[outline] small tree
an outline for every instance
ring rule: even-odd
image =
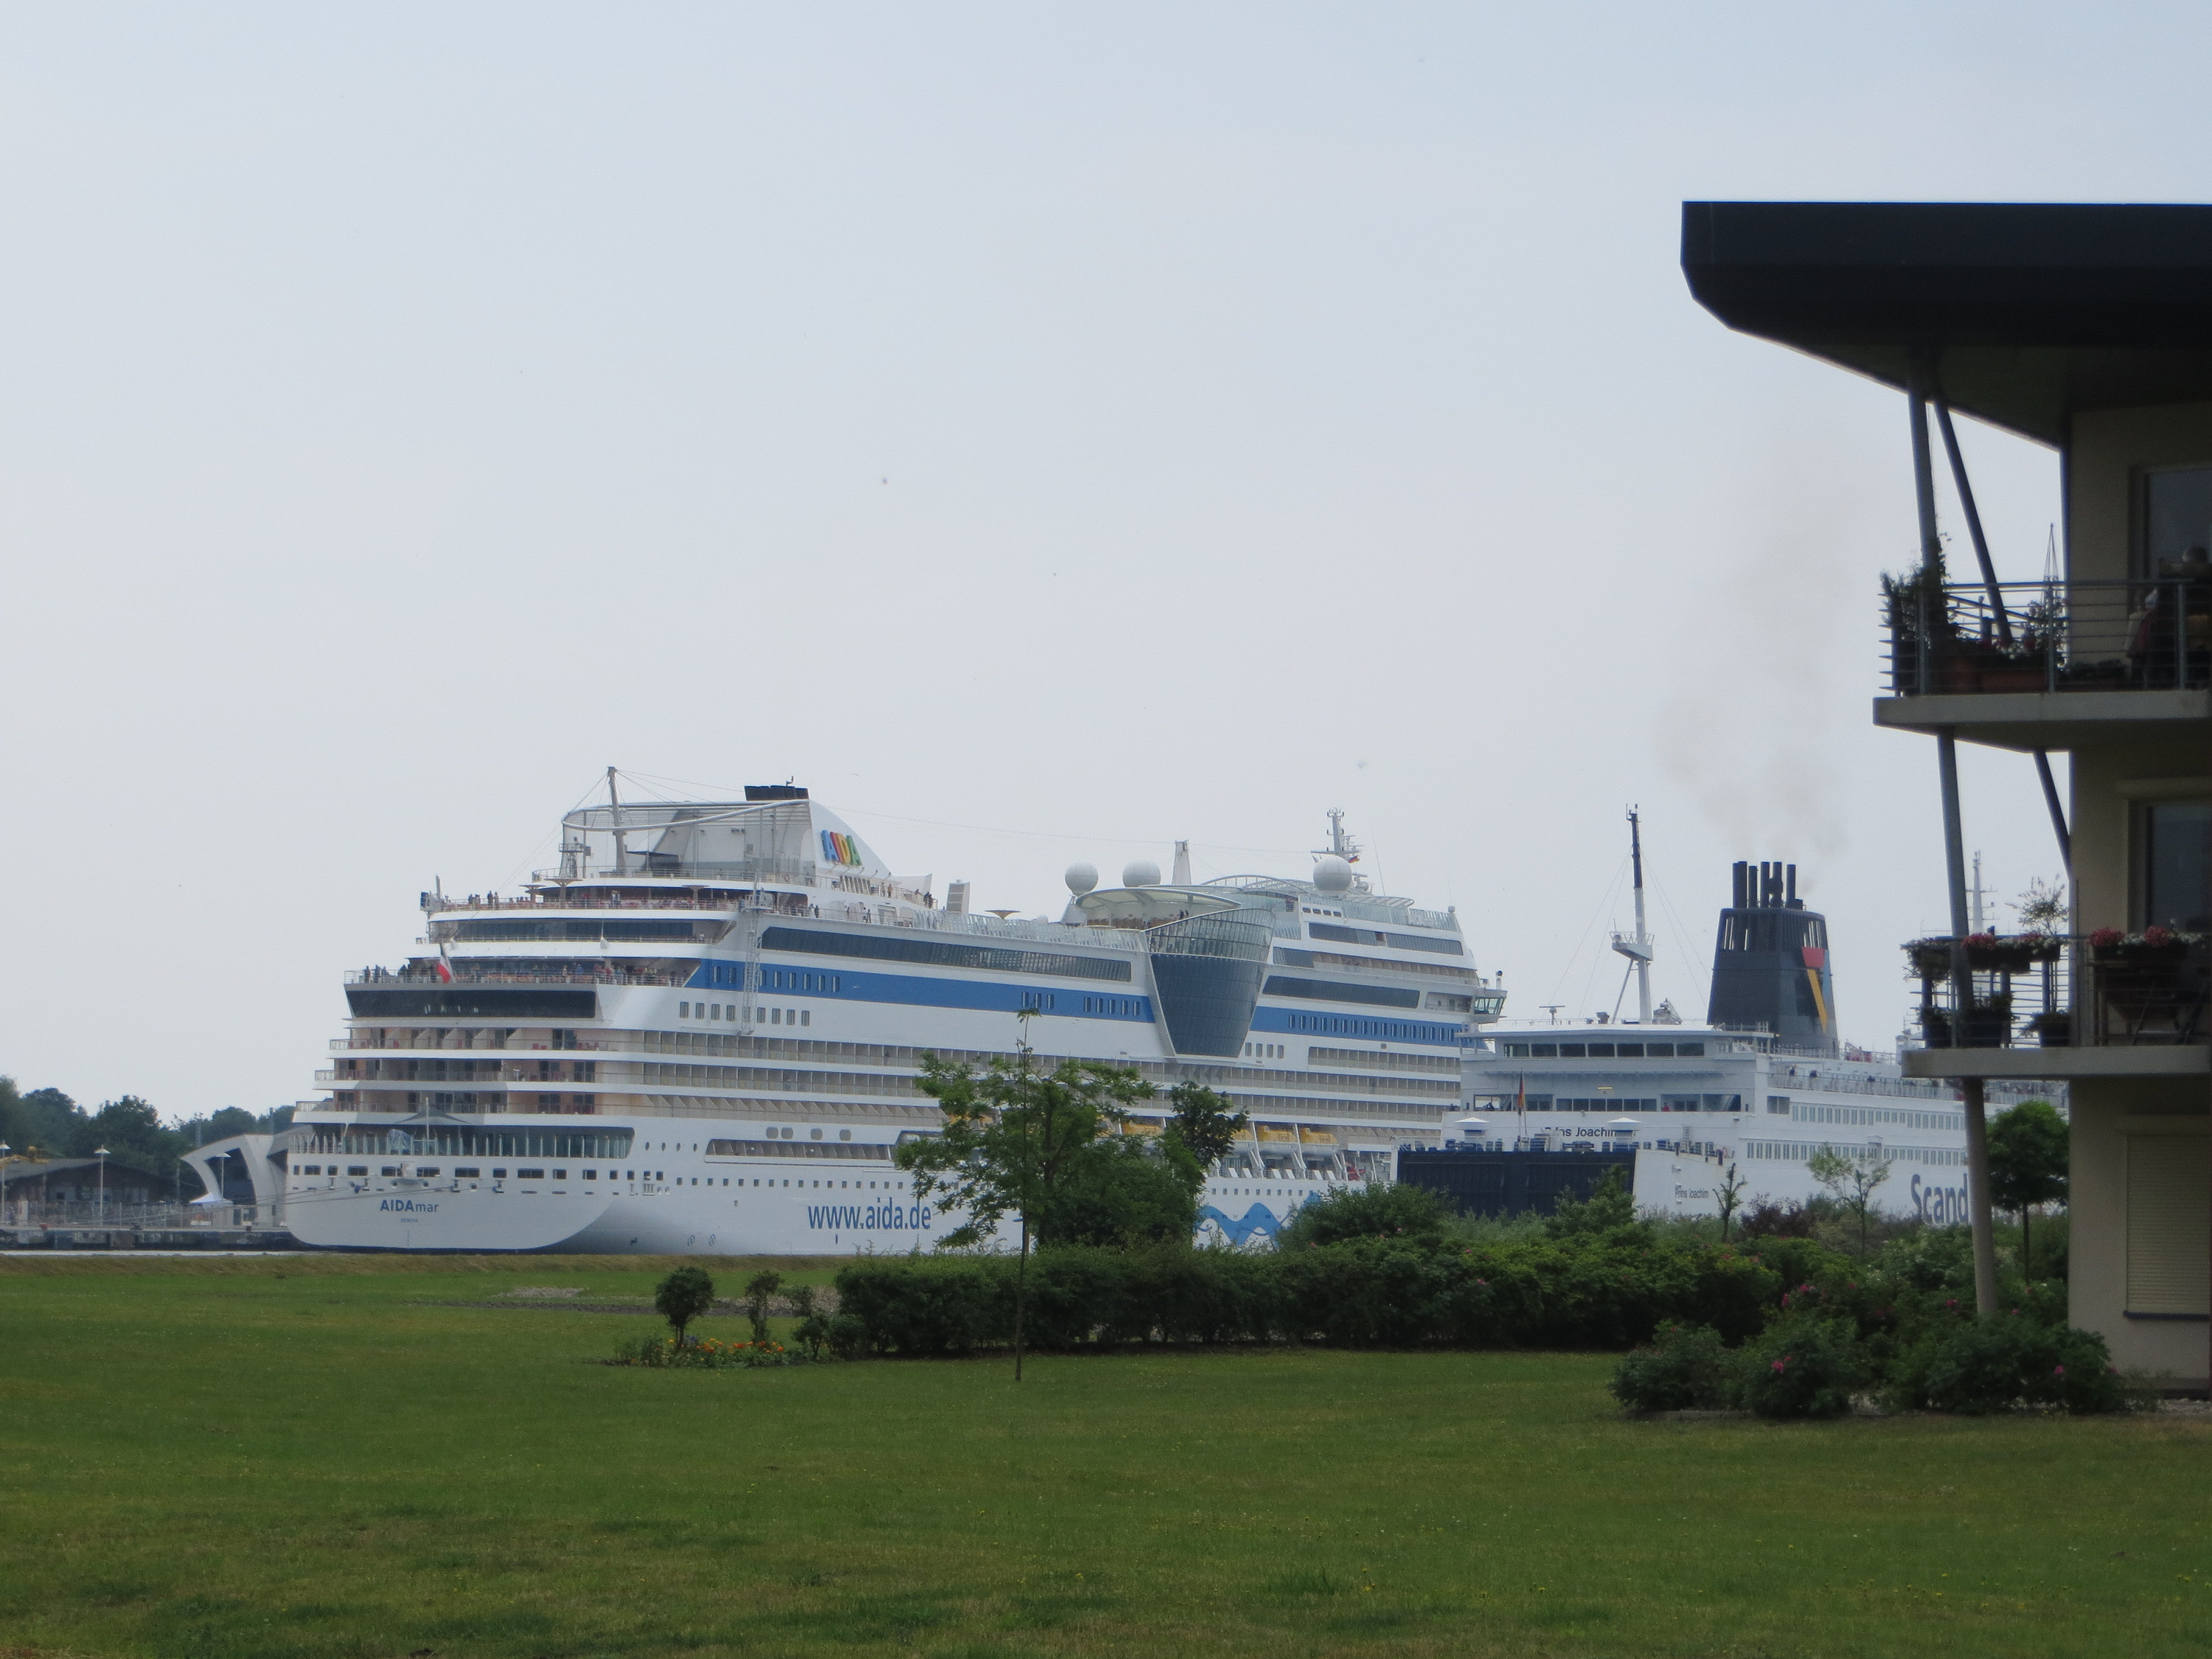
[[[1553,1215],[1545,1221],[1547,1233],[1554,1238],[1588,1235],[1604,1236],[1637,1226],[1633,1191],[1624,1182],[1619,1165],[1607,1168],[1584,1200],[1564,1196],[1558,1200]]]
[[[710,1276],[701,1267],[686,1265],[674,1270],[657,1285],[653,1304],[655,1310],[665,1317],[674,1329],[677,1346],[683,1346],[690,1322],[710,1311],[714,1299],[714,1287]]]
[[[1808,1159],[1808,1169],[1839,1205],[1857,1218],[1863,1255],[1869,1250],[1872,1203],[1874,1192],[1890,1177],[1890,1164],[1878,1149],[1869,1148],[1848,1154],[1832,1146],[1823,1146]]]
[[[983,1242],[1011,1214],[1020,1224],[1014,1334],[1016,1381],[1022,1376],[1027,1290],[1026,1268],[1038,1222],[1054,1212],[1068,1181],[1078,1176],[1104,1131],[1126,1122],[1130,1107],[1154,1099],[1156,1091],[1133,1069],[1069,1060],[1048,1073],[1038,1069],[1025,1042],[1013,1057],[994,1057],[981,1074],[924,1054],[916,1085],[938,1102],[945,1123],[940,1134],[901,1146],[894,1154],[900,1167],[914,1174],[917,1198],[934,1197],[966,1218],[941,1238],[939,1248],[964,1248]]]
[[[1747,1182],[1740,1175],[1737,1164],[1731,1162],[1717,1187],[1717,1200],[1721,1228],[1721,1239],[1723,1243],[1728,1242],[1732,1218],[1741,1205],[1741,1195]]]
[[[769,1313],[771,1299],[782,1285],[781,1275],[774,1270],[763,1270],[749,1279],[744,1287],[745,1306],[751,1329],[753,1342],[764,1345],[769,1340]]]
[[[1172,1111],[1165,1137],[1185,1149],[1198,1165],[1201,1185],[1205,1174],[1226,1156],[1249,1123],[1249,1113],[1240,1109],[1232,1110],[1227,1099],[1208,1087],[1190,1081],[1176,1085],[1169,1093]]]
[[[2025,1101],[1996,1118],[1989,1127],[1989,1162],[1991,1204],[2018,1215],[2022,1235],[2022,1277],[2033,1279],[2029,1217],[2037,1206],[2064,1200],[2068,1189],[2069,1133],[2067,1122],[2048,1100]]]

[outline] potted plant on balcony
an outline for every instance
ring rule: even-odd
[[[1988,1048],[2008,1047],[2013,1025],[2012,997],[2008,992],[1976,999],[1961,1028],[1951,1009],[1928,1002],[1917,1011],[1926,1045],[1932,1048]]]
[[[2126,1043],[2194,1042],[2202,1025],[2212,983],[2203,951],[2204,936],[2152,926],[2134,935],[2112,928],[2098,929],[2088,935],[2095,977],[2100,1042]]]
[[[1964,942],[1969,967],[1979,970],[1995,970],[2008,973],[2025,973],[2038,963],[2056,960],[2059,954],[2059,942],[2051,935],[2033,933],[2006,936],[1987,932],[1968,936]]]
[[[2177,963],[2184,959],[2200,936],[2179,933],[2154,925],[2135,934],[2108,927],[2095,930],[2088,936],[2094,956],[2098,962]]]
[[[1943,937],[1929,937],[1908,942],[1903,948],[1908,955],[1912,973],[1925,981],[1941,981],[1948,978],[1953,971],[1952,939]]]
[[[1948,575],[1940,550],[1905,574],[1881,575],[1885,618],[1892,644],[1893,689],[1898,696],[1917,696],[1936,691],[1973,689],[1971,684],[1954,684],[1963,671],[1971,680],[1971,666],[1957,656],[1958,635],[1945,586]]]

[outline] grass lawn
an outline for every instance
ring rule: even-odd
[[[866,1363],[732,1374],[620,1370],[594,1364],[650,1317],[486,1304],[516,1285],[583,1285],[586,1302],[647,1293],[659,1267],[635,1261],[353,1259],[0,1261],[0,1656],[616,1655],[1401,1655],[2146,1656],[2212,1650],[2212,1428],[2196,1419],[1623,1423],[1609,1403],[1606,1356],[1279,1352],[1042,1358],[1018,1389],[1006,1361]],[[725,1294],[746,1269],[713,1263]]]

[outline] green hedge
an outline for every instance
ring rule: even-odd
[[[1435,1241],[1356,1242],[1288,1251],[1049,1249],[1032,1259],[1027,1340],[1041,1350],[1139,1342],[1303,1342],[1347,1347],[1463,1347],[1624,1348],[1647,1340],[1662,1322],[1676,1320],[1711,1326],[1732,1341],[1756,1333],[1781,1291],[1781,1277],[1749,1256],[1729,1249],[1661,1250],[1633,1238],[1556,1240],[1468,1249]],[[839,1271],[841,1311],[865,1330],[866,1348],[878,1353],[956,1355],[1012,1341],[1016,1263],[1002,1255],[864,1259]]]

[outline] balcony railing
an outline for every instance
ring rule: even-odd
[[[1921,982],[1918,1022],[1929,1048],[2130,1047],[2206,1043],[2208,1005],[2212,1003],[2212,942],[2201,936],[2164,934],[2152,929],[2147,936],[2094,935],[1968,942],[1966,950],[1972,1000],[1963,1014],[1948,939],[1923,939],[1907,945],[1911,975]]]
[[[1893,585],[1884,599],[1891,691],[1899,697],[1940,694],[2193,689],[2212,685],[2212,572],[2133,580],[2002,583],[1992,589],[1980,583],[1925,584],[1916,577]]]

